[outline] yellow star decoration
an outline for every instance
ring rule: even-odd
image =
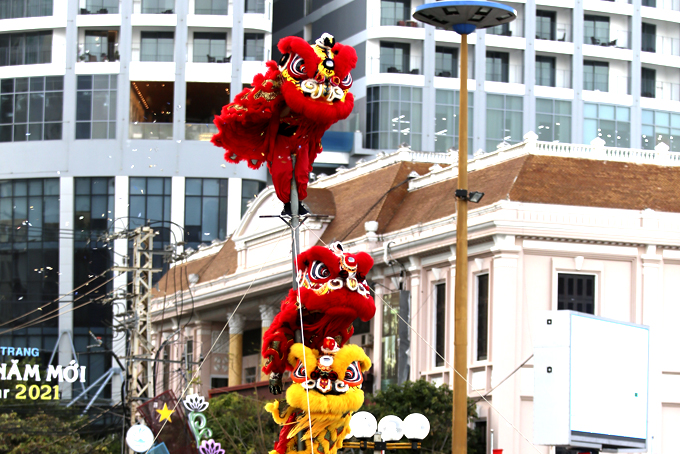
[[[172,423],[171,416],[171,414],[175,411],[173,410],[172,410],[167,407],[167,403],[164,403],[164,407],[160,410],[156,410],[160,415],[159,423],[167,419],[169,421],[168,422]]]

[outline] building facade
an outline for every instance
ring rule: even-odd
[[[680,151],[680,144],[675,144],[680,130],[680,4],[673,0],[594,0],[559,2],[529,0],[525,2],[503,2],[517,10],[518,16],[514,22],[469,35],[469,150],[493,151],[499,143],[519,143],[526,132],[534,130],[542,141],[587,144],[598,136],[614,147],[652,149],[662,141],[674,151]],[[353,74],[357,109],[353,117],[338,127],[349,131],[360,130],[364,133],[365,147],[371,149],[395,149],[403,142],[420,151],[444,151],[457,146],[460,35],[413,21],[412,14],[425,0],[275,0],[274,5],[273,42],[288,34],[310,39],[325,31],[334,34],[338,41],[355,47],[360,60]]]
[[[171,244],[193,248],[225,239],[238,224],[247,204],[266,184],[267,172],[225,163],[221,152],[208,141],[215,129],[211,119],[247,84],[271,56],[272,3],[267,0],[202,0],[180,1],[150,0],[3,0],[0,4],[0,154],[3,164],[0,168],[0,309],[4,326],[0,337],[2,345],[38,347],[46,364],[59,340],[58,364],[68,364],[75,354],[80,364],[88,366],[87,386],[113,367],[119,367],[111,353],[125,357],[125,337],[113,316],[126,311],[127,274],[112,273],[112,266],[128,266],[124,259],[131,247],[125,239],[107,243],[100,235],[148,224],[158,231],[154,248],[159,251]],[[117,374],[108,386],[100,396],[115,402],[121,397]],[[68,386],[64,386],[62,400],[73,396]],[[168,268],[159,254],[153,265]]]
[[[678,286],[680,275],[680,200],[673,189],[680,183],[678,155],[661,146],[655,151],[541,142],[531,133],[520,143],[469,161],[469,189],[486,193],[479,204],[469,204],[467,394],[476,401],[479,418],[475,423],[487,432],[487,446],[499,449],[511,454],[533,451],[533,346],[534,317],[539,311],[567,309],[651,327],[647,448],[652,452],[672,452],[679,441],[676,428],[680,415],[680,365],[673,351],[680,340],[674,325],[680,306]],[[300,235],[301,249],[338,240],[352,251],[368,251],[376,262],[368,278],[375,295],[377,313],[369,324],[358,324],[351,342],[363,346],[374,361],[367,387],[371,392],[406,378],[452,385],[456,232],[455,192],[458,166],[432,160],[438,155],[402,150],[310,183],[307,205],[312,215],[304,224]],[[231,239],[170,270],[167,288],[153,299],[153,314],[157,346],[174,336],[179,328],[184,339],[168,348],[168,358],[194,358],[188,368],[194,392],[208,393],[209,388],[228,386],[224,391],[267,386],[266,377],[259,376],[261,334],[269,325],[291,285],[289,230],[279,219],[260,217],[281,210],[271,187],[254,201]],[[169,370],[163,389],[183,390],[189,380]],[[537,446],[538,452],[564,454],[564,449]],[[400,316],[410,325],[408,337],[400,333]],[[407,305],[400,305],[400,292],[408,291]],[[399,355],[408,340],[408,355]]]

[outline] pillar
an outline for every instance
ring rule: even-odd
[[[519,353],[521,346],[521,326],[522,316],[517,297],[518,287],[518,276],[519,249],[515,244],[515,235],[494,235],[493,256],[491,266],[491,281],[490,286],[491,300],[490,310],[492,315],[491,324],[491,338],[490,359],[493,363],[493,375],[492,386],[512,372],[520,362]],[[519,421],[520,397],[519,399],[520,374],[514,374],[500,387],[493,394],[493,403],[497,410],[511,420]],[[496,446],[510,452],[518,452],[522,440],[513,428],[495,415],[490,427],[494,429]]]
[[[243,330],[245,322],[245,318],[241,315],[233,314],[229,323],[229,333],[230,337],[229,348],[229,386],[237,386],[242,384],[242,356],[243,334]]]
[[[276,313],[276,308],[272,306],[260,306],[259,309],[261,316],[261,328],[262,338],[264,338],[264,334],[271,325],[273,321],[274,317]],[[260,381],[267,381],[268,377],[265,373],[260,370]],[[265,359],[261,357],[261,367],[265,366],[264,365]]]
[[[115,176],[114,211],[116,221],[113,226],[114,232],[119,232],[126,229],[128,225],[129,199],[129,176]],[[127,301],[125,295],[127,284],[127,273],[114,272],[114,279],[113,284],[116,296],[122,296],[113,301],[113,326],[121,330],[127,308]],[[128,266],[121,258],[128,255],[128,241],[124,239],[117,239],[113,241],[114,259],[114,264],[120,266]],[[112,343],[113,354],[117,356],[125,366],[127,336],[114,336]],[[121,400],[121,378],[119,374],[115,374],[112,378],[112,403],[114,404]],[[120,367],[115,357],[110,364],[112,368]]]
[[[72,345],[73,327],[73,284],[74,274],[73,270],[74,248],[74,239],[60,235],[59,244],[59,295],[68,295],[61,298],[59,302],[59,310],[58,325],[61,336],[58,348],[58,364],[66,367],[74,357]],[[59,224],[62,231],[73,229],[74,217],[74,177],[60,177],[60,215]],[[68,400],[72,399],[72,385],[66,382],[61,382],[60,387],[62,394],[61,399]]]

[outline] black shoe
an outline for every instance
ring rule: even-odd
[[[284,204],[284,207],[281,213],[281,216],[287,216],[291,217],[292,215],[292,210],[291,203],[289,202]],[[309,212],[301,202],[300,201],[298,208],[298,214],[299,216],[303,216],[309,214]]]

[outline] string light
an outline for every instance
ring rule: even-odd
[[[145,107],[146,110],[149,110],[149,106],[141,92],[135,82],[132,82],[132,84],[138,96],[142,102]]]

